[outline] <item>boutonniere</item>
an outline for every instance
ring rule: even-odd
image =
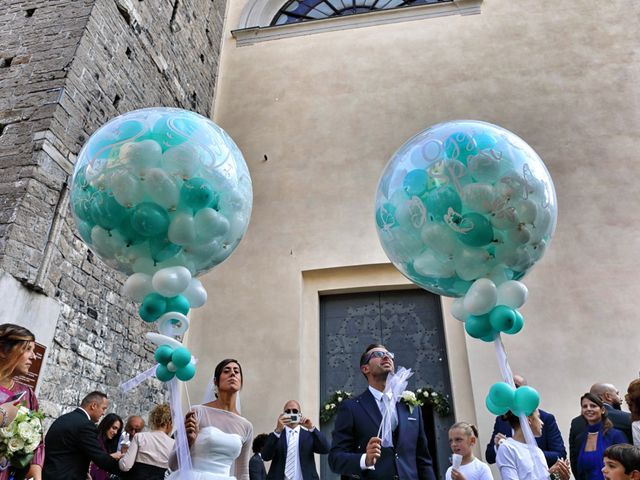
[[[400,400],[405,404],[406,404],[409,409],[410,414],[413,414],[413,409],[417,406],[422,406],[423,402],[417,398],[414,392],[407,390],[402,392]]]

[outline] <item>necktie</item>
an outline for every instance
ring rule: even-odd
[[[298,443],[296,430],[292,430],[289,436],[287,448],[287,452],[285,468],[285,480],[294,480],[297,454],[297,449]]]

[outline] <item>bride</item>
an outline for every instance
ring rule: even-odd
[[[193,471],[190,478],[197,480],[249,480],[248,466],[250,457],[253,432],[252,424],[240,415],[236,408],[236,398],[243,384],[241,364],[233,359],[225,359],[216,366],[214,374],[214,383],[217,388],[217,399],[208,403],[196,406],[186,415],[185,426],[192,459]],[[171,469],[177,469],[177,461],[175,451],[170,460]],[[180,471],[169,478],[179,478]]]

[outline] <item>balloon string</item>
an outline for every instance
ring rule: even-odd
[[[524,414],[519,414],[520,426],[523,432],[532,462],[534,469],[534,478],[537,480],[548,480],[548,471],[546,465],[543,465],[540,457],[538,454],[538,446],[528,421],[528,417]],[[512,371],[508,362],[507,355],[500,334],[494,338],[494,345],[496,350],[496,354],[503,381],[515,388]]]

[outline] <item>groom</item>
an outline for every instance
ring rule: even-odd
[[[366,391],[356,398],[342,402],[337,414],[332,444],[328,460],[332,471],[348,478],[376,479],[381,480],[436,480],[429,453],[420,408],[414,408],[411,414],[406,404],[399,402],[390,408],[397,408],[397,424],[393,431],[393,447],[382,447],[378,432],[386,405],[382,398],[388,375],[394,372],[393,354],[382,345],[372,344],[367,347],[360,360],[360,370],[367,379],[369,387]]]

